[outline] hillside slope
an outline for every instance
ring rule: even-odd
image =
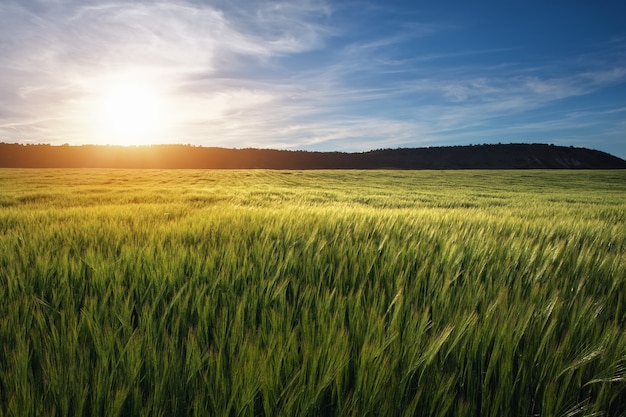
[[[537,144],[510,144],[417,148],[386,149],[357,153],[293,151],[264,149],[232,149],[209,147],[196,147],[188,145],[160,145],[133,147],[92,145],[72,146],[28,145],[0,143],[0,167],[29,168],[180,168],[245,169],[261,168],[268,169],[626,169],[626,161],[606,153],[591,149]]]

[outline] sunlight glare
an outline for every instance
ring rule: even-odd
[[[162,110],[163,104],[159,96],[148,88],[140,84],[121,84],[113,88],[104,95],[99,109],[101,121],[101,133],[107,143],[122,145],[138,145],[151,143],[155,140],[155,136],[161,133],[164,115]]]

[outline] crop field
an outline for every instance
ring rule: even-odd
[[[626,171],[372,171],[28,170],[0,169],[0,416],[476,416],[557,417],[626,415]]]

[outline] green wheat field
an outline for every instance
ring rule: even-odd
[[[506,416],[523,417],[626,416],[626,171],[376,171],[22,170],[0,169],[0,416]]]

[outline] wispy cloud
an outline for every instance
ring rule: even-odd
[[[43,125],[55,120],[56,137],[85,141],[85,133],[75,128],[81,123],[67,123],[69,115],[86,118],[80,109],[116,78],[149,79],[155,84],[166,86],[172,102],[186,105],[186,116],[180,115],[178,123],[197,124],[214,120],[217,114],[230,114],[271,101],[272,93],[236,84],[254,84],[245,66],[255,66],[272,57],[303,52],[321,46],[327,29],[314,21],[330,13],[329,7],[323,3],[303,1],[279,3],[261,1],[257,7],[243,7],[243,3],[231,2],[221,10],[205,3],[173,2],[130,2],[81,1],[31,2],[0,4],[0,52],[4,58],[0,66],[3,81],[2,103],[9,103],[14,112],[3,111],[0,115],[0,129],[15,135],[41,140]],[[226,83],[212,77],[220,73],[233,73],[242,81]],[[46,114],[45,122],[39,115]]]
[[[625,102],[589,109],[586,100],[626,83],[626,38],[617,36],[566,57],[517,56],[525,51],[522,46],[455,42],[471,35],[472,25],[463,26],[458,20],[426,19],[418,12],[408,18],[388,5],[374,2],[343,3],[318,0],[271,1],[215,0],[135,1],[117,0],[0,0],[0,140],[29,140],[37,142],[91,142],[94,106],[106,91],[121,82],[147,83],[167,101],[169,125],[155,141],[241,147],[247,146],[293,148],[353,150],[387,147],[447,144],[528,135],[572,139],[571,126],[605,132],[613,136]],[[354,20],[354,11],[366,20]]]

